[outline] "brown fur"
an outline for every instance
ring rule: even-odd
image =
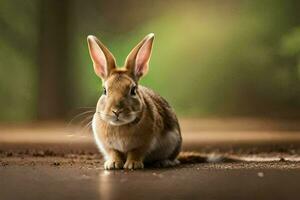
[[[118,169],[120,168],[133,169],[143,168],[144,163],[157,163],[163,166],[177,164],[176,158],[180,151],[182,142],[179,124],[175,114],[166,100],[148,88],[138,85],[139,79],[148,71],[148,64],[151,53],[153,39],[153,35],[147,35],[131,52],[127,58],[124,67],[119,69],[116,66],[113,56],[103,44],[93,36],[88,37],[89,48],[95,71],[98,76],[101,77],[106,93],[100,97],[93,120],[93,129],[96,142],[106,159],[105,166],[106,169]],[[136,90],[136,93],[131,92]]]

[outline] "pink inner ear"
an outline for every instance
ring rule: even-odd
[[[152,41],[149,40],[145,42],[145,43],[140,49],[137,55],[136,62],[135,70],[135,74],[138,76],[141,76],[146,74],[148,70],[148,63],[150,58],[152,45]]]
[[[89,40],[90,48],[90,54],[93,62],[94,68],[95,73],[100,77],[103,78],[105,77],[107,72],[106,73],[107,63],[106,58],[103,52],[94,39],[90,39],[92,40]]]

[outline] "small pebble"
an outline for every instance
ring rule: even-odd
[[[6,162],[0,162],[0,166],[7,166],[9,164]]]
[[[60,164],[60,163],[56,161],[52,164],[55,166],[59,166]]]
[[[12,157],[13,155],[13,153],[11,152],[7,152],[6,156],[8,157]]]
[[[262,178],[263,176],[264,178],[264,173],[263,172],[259,172],[257,173],[258,177]]]
[[[38,151],[34,153],[33,152],[33,156],[40,157],[44,157],[45,155],[44,151],[40,150],[41,151]]]
[[[285,158],[281,157],[280,160],[281,162],[285,162],[287,160]]]
[[[158,177],[159,178],[163,178],[163,175],[162,174],[158,174],[154,172],[153,174],[152,172],[152,175]]]

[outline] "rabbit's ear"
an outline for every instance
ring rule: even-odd
[[[132,50],[126,59],[125,66],[127,70],[128,70],[135,80],[139,80],[139,78],[146,74],[148,70],[148,66],[151,55],[153,41],[154,39],[154,34],[150,33]]]
[[[116,64],[115,59],[111,52],[94,36],[91,35],[87,37],[87,38],[89,50],[90,55],[93,62],[94,70],[95,72],[100,78],[105,79],[109,76],[112,70],[116,68]]]

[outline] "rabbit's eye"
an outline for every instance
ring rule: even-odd
[[[103,89],[103,95],[106,95],[107,93],[105,86]]]
[[[136,94],[136,91],[137,87],[135,86],[133,86],[130,91],[130,95],[133,96],[137,95]]]

